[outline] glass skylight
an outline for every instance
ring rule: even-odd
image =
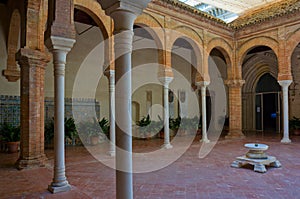
[[[235,13],[222,9],[206,3],[204,3],[199,0],[178,0],[180,1],[191,6],[195,7],[195,8],[207,13],[220,19],[228,23],[238,18],[238,15]]]

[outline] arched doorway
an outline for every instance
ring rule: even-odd
[[[280,86],[277,81],[270,73],[265,73],[267,74],[262,75],[257,83],[256,87],[255,100],[255,106],[256,130],[259,131],[263,131],[280,132],[280,109],[281,105],[280,94]]]

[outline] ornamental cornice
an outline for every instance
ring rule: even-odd
[[[278,2],[248,12],[241,16],[239,18],[228,24],[228,26],[234,29],[240,29],[245,27],[251,25],[257,24],[265,21],[269,21],[275,18],[290,14],[295,13],[300,11],[300,0],[284,0],[279,2]]]
[[[250,25],[258,24],[262,22],[271,20],[275,18],[295,13],[300,11],[300,0],[282,0],[282,1],[270,4],[271,5],[261,7],[248,12],[241,16],[237,19],[230,23],[226,24],[224,21],[197,9],[193,7],[183,3],[177,0],[152,0],[152,3],[158,5],[166,7],[171,6],[182,10],[200,17],[202,17],[212,22],[214,22],[224,26],[225,27],[230,28],[236,30],[246,27]]]
[[[203,17],[214,22],[221,24],[225,26],[227,26],[225,22],[222,20],[206,13],[195,8],[189,5],[183,3],[177,0],[153,0],[151,1],[153,4],[160,5],[166,7],[169,5],[173,6],[174,7],[188,12],[192,14],[199,15],[197,16]]]

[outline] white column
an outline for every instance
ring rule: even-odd
[[[133,34],[133,23],[136,17],[132,12],[124,11],[118,11],[114,13],[115,31],[115,44],[114,46],[116,59],[115,62],[116,91],[115,96],[116,110],[116,169],[116,191],[117,199],[132,199],[133,197],[132,161],[132,137],[131,104],[131,66],[132,68],[131,57]]]
[[[202,137],[201,141],[205,143],[209,143],[210,141],[207,136],[207,127],[206,110],[206,88],[209,84],[211,82],[205,81],[200,82],[196,83],[198,87],[201,87],[201,96],[202,112]]]
[[[55,106],[54,115],[54,151],[54,175],[52,183],[48,186],[48,190],[53,193],[56,193],[70,190],[71,188],[66,178],[65,173],[65,159],[64,136],[64,97],[65,77],[64,79],[65,71],[66,57],[68,52],[70,51],[72,47],[76,40],[66,38],[51,36],[51,38],[45,42],[47,46],[53,55],[54,73],[54,87],[55,91],[54,108]]]
[[[116,199],[133,199],[133,190],[132,167],[132,143],[131,100],[131,68],[132,66],[131,61],[133,33],[133,25],[136,18],[147,6],[150,0],[138,0],[140,1],[132,0],[98,0],[105,12],[113,18],[114,22],[114,41],[115,63],[115,78],[116,84],[115,101],[116,111],[115,115],[116,119]]]
[[[173,79],[173,77],[159,77],[160,82],[162,82],[163,86],[163,91],[164,97],[163,95],[164,107],[164,143],[163,148],[168,149],[172,148],[172,145],[170,144],[169,129],[169,95],[168,97],[169,91],[169,84]]]
[[[110,128],[110,148],[108,154],[111,156],[115,156],[115,71],[113,70],[109,70],[105,72],[107,77],[109,80],[109,110]]]
[[[288,88],[289,86],[292,82],[292,80],[280,80],[278,82],[282,88],[283,102],[282,101],[283,107],[283,137],[281,141],[283,143],[289,143],[292,141],[289,138],[289,117],[288,108],[289,110],[288,103]]]

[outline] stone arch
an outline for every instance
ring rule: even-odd
[[[7,66],[6,70],[3,71],[3,75],[7,78],[8,81],[12,82],[16,82],[20,77],[20,72],[18,69],[17,63],[15,57],[15,55],[20,47],[20,43],[21,25],[21,15],[18,9],[14,9],[11,16],[9,30],[7,44]]]
[[[233,49],[231,45],[225,40],[221,38],[215,38],[210,41],[209,41],[208,45],[206,49],[209,55],[214,48],[218,50],[222,53],[225,58],[225,59],[227,66],[227,79],[232,79],[233,74],[232,73],[232,67],[233,53]]]

